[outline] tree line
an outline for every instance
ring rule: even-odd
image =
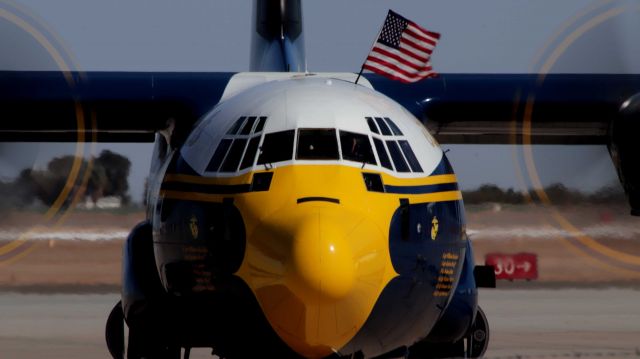
[[[39,203],[49,206],[53,204],[62,191],[70,175],[76,157],[71,155],[52,158],[44,169],[35,169],[29,168],[22,170],[14,180],[9,182],[0,182],[0,195],[3,199],[1,207],[23,207]],[[74,190],[84,190],[84,196],[89,196],[94,202],[103,197],[116,196],[121,198],[123,204],[128,204],[130,200],[128,178],[131,166],[130,160],[124,156],[108,150],[103,150],[97,157],[93,157],[90,162],[86,159],[80,159],[80,169],[78,179],[74,185]],[[89,168],[89,175],[84,188],[81,187],[82,177]]]
[[[578,190],[568,188],[559,182],[548,186],[543,189],[549,199],[555,204],[563,205],[578,204],[605,204],[626,203],[625,193],[620,186],[606,186],[592,193],[585,193]],[[528,202],[530,198],[525,194],[519,191],[516,191],[511,188],[505,190],[493,184],[484,184],[476,189],[463,191],[462,190],[464,202],[468,204],[496,203],[507,204],[523,204]],[[536,191],[531,190],[530,195],[536,200]]]
[[[33,169],[29,168],[22,170],[17,178],[9,182],[0,182],[0,207],[7,208],[23,207],[39,203],[49,206],[53,203],[62,191],[66,183],[76,156],[68,155],[54,158],[48,163],[45,169]],[[99,155],[91,160],[81,159],[79,173],[84,174],[89,166],[91,166],[88,180],[84,189],[84,196],[89,196],[94,202],[103,197],[110,196],[116,196],[121,198],[124,205],[131,203],[128,179],[131,166],[130,160],[124,156],[108,150],[103,150]],[[554,204],[603,204],[622,203],[626,201],[624,193],[620,186],[614,186],[604,187],[594,193],[585,193],[574,189],[570,189],[560,183],[555,183],[544,188],[544,191]],[[485,184],[475,189],[463,191],[463,200],[468,204],[496,203],[509,204],[522,204],[527,203],[529,199],[525,193],[511,189],[504,189],[492,184]],[[536,196],[535,191],[530,191],[532,196]],[[79,185],[80,179],[75,185]]]

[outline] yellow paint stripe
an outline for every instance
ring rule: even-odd
[[[440,184],[453,183],[457,182],[457,177],[453,174],[437,175],[425,177],[417,178],[400,178],[381,173],[384,185],[403,186],[414,186],[429,185]]]
[[[398,195],[399,197],[408,198],[411,204],[420,203],[442,202],[449,201],[461,200],[462,196],[460,191],[445,191],[443,192],[437,192],[424,194],[403,196],[404,195]]]
[[[246,184],[250,184],[253,174],[262,172],[250,172],[240,176],[224,178],[216,177],[205,177],[192,175],[176,174],[167,174],[163,182],[178,182],[194,184],[229,185]],[[458,182],[455,174],[436,175],[432,176],[416,178],[401,178],[392,176],[385,173],[362,171],[368,173],[377,173],[381,174],[384,185],[403,186],[414,186],[453,183]]]
[[[194,184],[228,185],[246,184],[250,184],[252,179],[253,171],[239,176],[226,178],[214,177],[205,177],[192,175],[176,174],[167,174],[164,179],[164,182],[178,182]]]
[[[188,200],[206,202],[216,202],[221,203],[225,195],[217,194],[212,194],[196,192],[173,191],[169,190],[164,190],[160,192],[160,195],[166,198],[171,199]]]
[[[453,201],[462,199],[461,191],[445,191],[443,192],[438,192],[414,195],[390,194],[395,196],[409,199],[410,203],[425,203],[438,202]],[[214,194],[195,192],[176,191],[168,190],[160,191],[161,196],[170,199],[191,200],[196,201],[221,203],[224,197],[228,197],[230,195]]]

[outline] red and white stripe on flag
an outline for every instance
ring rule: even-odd
[[[390,10],[378,37],[364,64],[363,68],[392,79],[408,83],[415,82],[425,78],[438,76],[431,66],[430,57],[441,35],[427,30]]]

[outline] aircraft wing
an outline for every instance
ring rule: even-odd
[[[413,84],[404,84],[373,74],[364,74],[374,88],[399,102],[425,124],[441,143],[523,143],[523,136],[532,143],[557,144],[607,144],[611,123],[619,117],[622,105],[640,91],[640,75],[555,74],[546,76],[514,74],[445,74]],[[91,72],[79,73],[11,71],[0,71],[0,141],[111,141],[144,142],[153,140],[153,132],[165,128],[169,118],[174,119],[183,128],[188,128],[200,117],[218,103],[233,73],[155,72]]]
[[[611,124],[620,117],[623,104],[633,96],[640,93],[640,75],[560,74],[543,75],[503,74],[442,74],[437,78],[424,80],[413,84],[405,84],[372,74],[364,74],[375,89],[398,101],[424,123],[441,143],[489,144],[529,143],[548,144],[608,144]]]
[[[412,84],[403,84],[372,74],[364,74],[366,78],[375,89],[396,100],[421,120],[442,143],[497,144],[607,144],[622,183],[628,195],[634,213],[640,214],[640,169],[637,165],[640,145],[636,138],[640,130],[640,75],[554,74],[545,76],[514,74],[443,74],[439,77]],[[234,73],[198,73],[104,72],[72,73],[48,72],[0,72],[0,141],[61,141],[142,142],[153,141],[154,132],[164,130],[173,122],[172,140],[177,144],[188,134],[193,124],[220,101]]]
[[[0,141],[57,141],[150,142],[154,140],[154,132],[166,128],[168,119],[174,119],[185,131],[199,118],[217,104],[233,73],[183,73],[123,72],[95,72],[71,73],[39,71],[0,71]]]
[[[549,75],[481,74],[444,74],[439,77],[408,85],[395,82],[376,75],[365,75],[373,87],[398,101],[424,123],[441,143],[488,144],[606,144],[630,203],[632,215],[640,215],[640,167],[636,164],[640,154],[640,143],[637,139],[640,129],[640,75],[604,74],[553,74]]]

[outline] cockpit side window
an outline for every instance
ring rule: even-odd
[[[395,167],[398,172],[410,172],[409,167],[406,162],[396,141],[390,140],[385,142],[388,148]]]
[[[206,172],[235,172],[239,169],[244,169],[253,166],[261,137],[260,132],[263,131],[267,118],[266,116],[243,116],[236,120],[220,142],[206,168]]]
[[[423,172],[423,171],[408,141],[404,140],[400,140],[398,141],[403,152],[413,172]]]
[[[258,121],[258,122],[254,131],[254,133],[259,133],[263,130],[267,117],[265,116],[261,116]]]
[[[391,129],[394,135],[399,136],[403,136],[403,133],[391,119],[387,117],[384,118],[384,119]]]
[[[237,171],[239,163],[245,148],[247,140],[243,138],[235,139],[223,164],[220,170],[222,172],[233,172]]]
[[[335,129],[300,129],[298,132],[298,139],[296,159],[319,160],[338,160],[339,158],[338,143]]]
[[[240,167],[241,170],[252,166],[255,160],[256,155],[258,147],[260,140],[260,136],[254,136],[250,141],[246,151]]]
[[[231,139],[223,139],[219,144],[206,169],[206,171],[212,172],[217,171],[225,157],[231,145],[232,141]]]
[[[342,155],[343,159],[363,163],[377,165],[375,157],[369,140],[369,136],[345,131],[340,131],[340,140]]]
[[[258,160],[258,164],[264,164],[277,162],[291,160],[293,152],[294,136],[294,130],[289,130],[280,132],[270,133],[265,135],[263,143],[260,149],[260,154]]]
[[[413,151],[409,142],[402,131],[390,117],[365,117],[368,125],[372,133],[370,135],[373,141],[378,158],[382,167],[399,172],[411,172],[418,173],[423,172],[420,162]]]
[[[249,117],[248,118],[248,119],[244,125],[240,133],[242,135],[246,135],[250,134],[257,117],[253,116]]]
[[[244,115],[237,120],[227,133],[228,135],[232,135],[236,134],[244,122],[246,118]]]
[[[390,136],[393,134],[392,133],[387,125],[381,117],[375,117],[375,120],[378,125],[380,129],[380,130],[384,136]]]
[[[386,168],[393,171],[393,168],[390,160],[384,145],[382,141],[374,137],[375,138],[373,138],[376,149],[381,165]]]
[[[366,120],[370,130],[374,133],[379,135],[379,131],[372,117],[366,117]]]

